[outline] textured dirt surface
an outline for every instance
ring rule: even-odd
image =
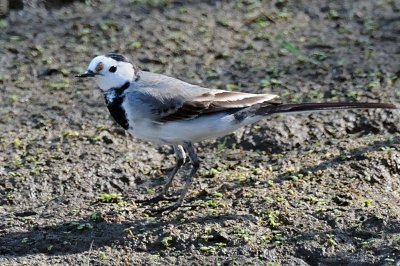
[[[165,182],[164,175],[174,163],[172,148],[155,146],[130,137],[113,122],[94,83],[76,80],[73,75],[83,71],[92,57],[112,50],[126,54],[143,69],[175,76],[189,82],[209,87],[260,93],[265,92],[280,94],[286,102],[313,101],[376,101],[400,103],[400,6],[398,1],[386,0],[330,1],[192,1],[141,0],[133,2],[100,0],[75,3],[48,11],[39,5],[27,5],[23,10],[13,11],[0,24],[0,265],[243,265],[396,265],[400,259],[400,111],[379,110],[338,112],[289,116],[273,116],[226,137],[197,144],[202,163],[201,169],[188,194],[186,207],[170,214],[153,214],[149,209],[169,204],[165,201],[154,205],[145,200],[153,198]],[[184,178],[180,175],[172,188],[178,194]]]

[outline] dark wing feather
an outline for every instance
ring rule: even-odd
[[[212,90],[192,99],[184,101],[181,106],[176,108],[173,112],[170,112],[160,117],[159,122],[175,121],[184,120],[189,120],[197,117],[203,114],[209,114],[219,112],[242,109],[256,104],[271,104],[275,105],[280,103],[278,95],[266,94],[255,94],[217,90]]]
[[[184,102],[182,106],[178,108],[173,112],[169,114],[163,116],[158,120],[161,122],[171,121],[184,120],[191,119],[196,117],[204,112],[208,107],[207,103],[191,102]]]

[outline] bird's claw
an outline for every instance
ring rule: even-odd
[[[163,213],[168,214],[172,212],[182,206],[180,205],[182,204],[179,204],[175,203],[175,204],[168,206],[163,207],[155,209],[151,209],[151,212],[156,213]]]
[[[136,203],[157,203],[161,201],[175,201],[179,199],[176,197],[168,197],[163,194],[160,194],[155,197],[149,199],[141,200],[136,200]]]

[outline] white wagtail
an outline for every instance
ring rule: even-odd
[[[261,120],[264,116],[276,113],[285,113],[362,108],[379,108],[396,109],[396,105],[389,103],[343,102],[283,104],[278,95],[268,94],[254,94],[205,88],[182,81],[165,75],[142,71],[123,56],[115,53],[109,53],[105,55],[95,57],[90,63],[86,72],[76,76],[81,78],[86,77],[93,77],[103,93],[107,107],[115,121],[131,134],[141,139],[164,145],[172,145],[175,151],[176,159],[176,164],[170,173],[165,186],[158,197],[163,198],[167,193],[174,177],[188,156],[192,165],[192,170],[186,178],[185,185],[177,202],[173,205],[164,209],[172,210],[181,206],[194,176],[199,167],[199,161],[192,143],[206,139],[225,135],[241,127]]]

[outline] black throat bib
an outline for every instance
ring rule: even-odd
[[[104,94],[106,104],[109,111],[114,120],[126,130],[129,128],[129,124],[126,113],[122,105],[125,95],[124,96],[124,92],[128,87],[129,89],[130,84],[131,83],[127,82],[125,84],[118,88],[112,88]]]

